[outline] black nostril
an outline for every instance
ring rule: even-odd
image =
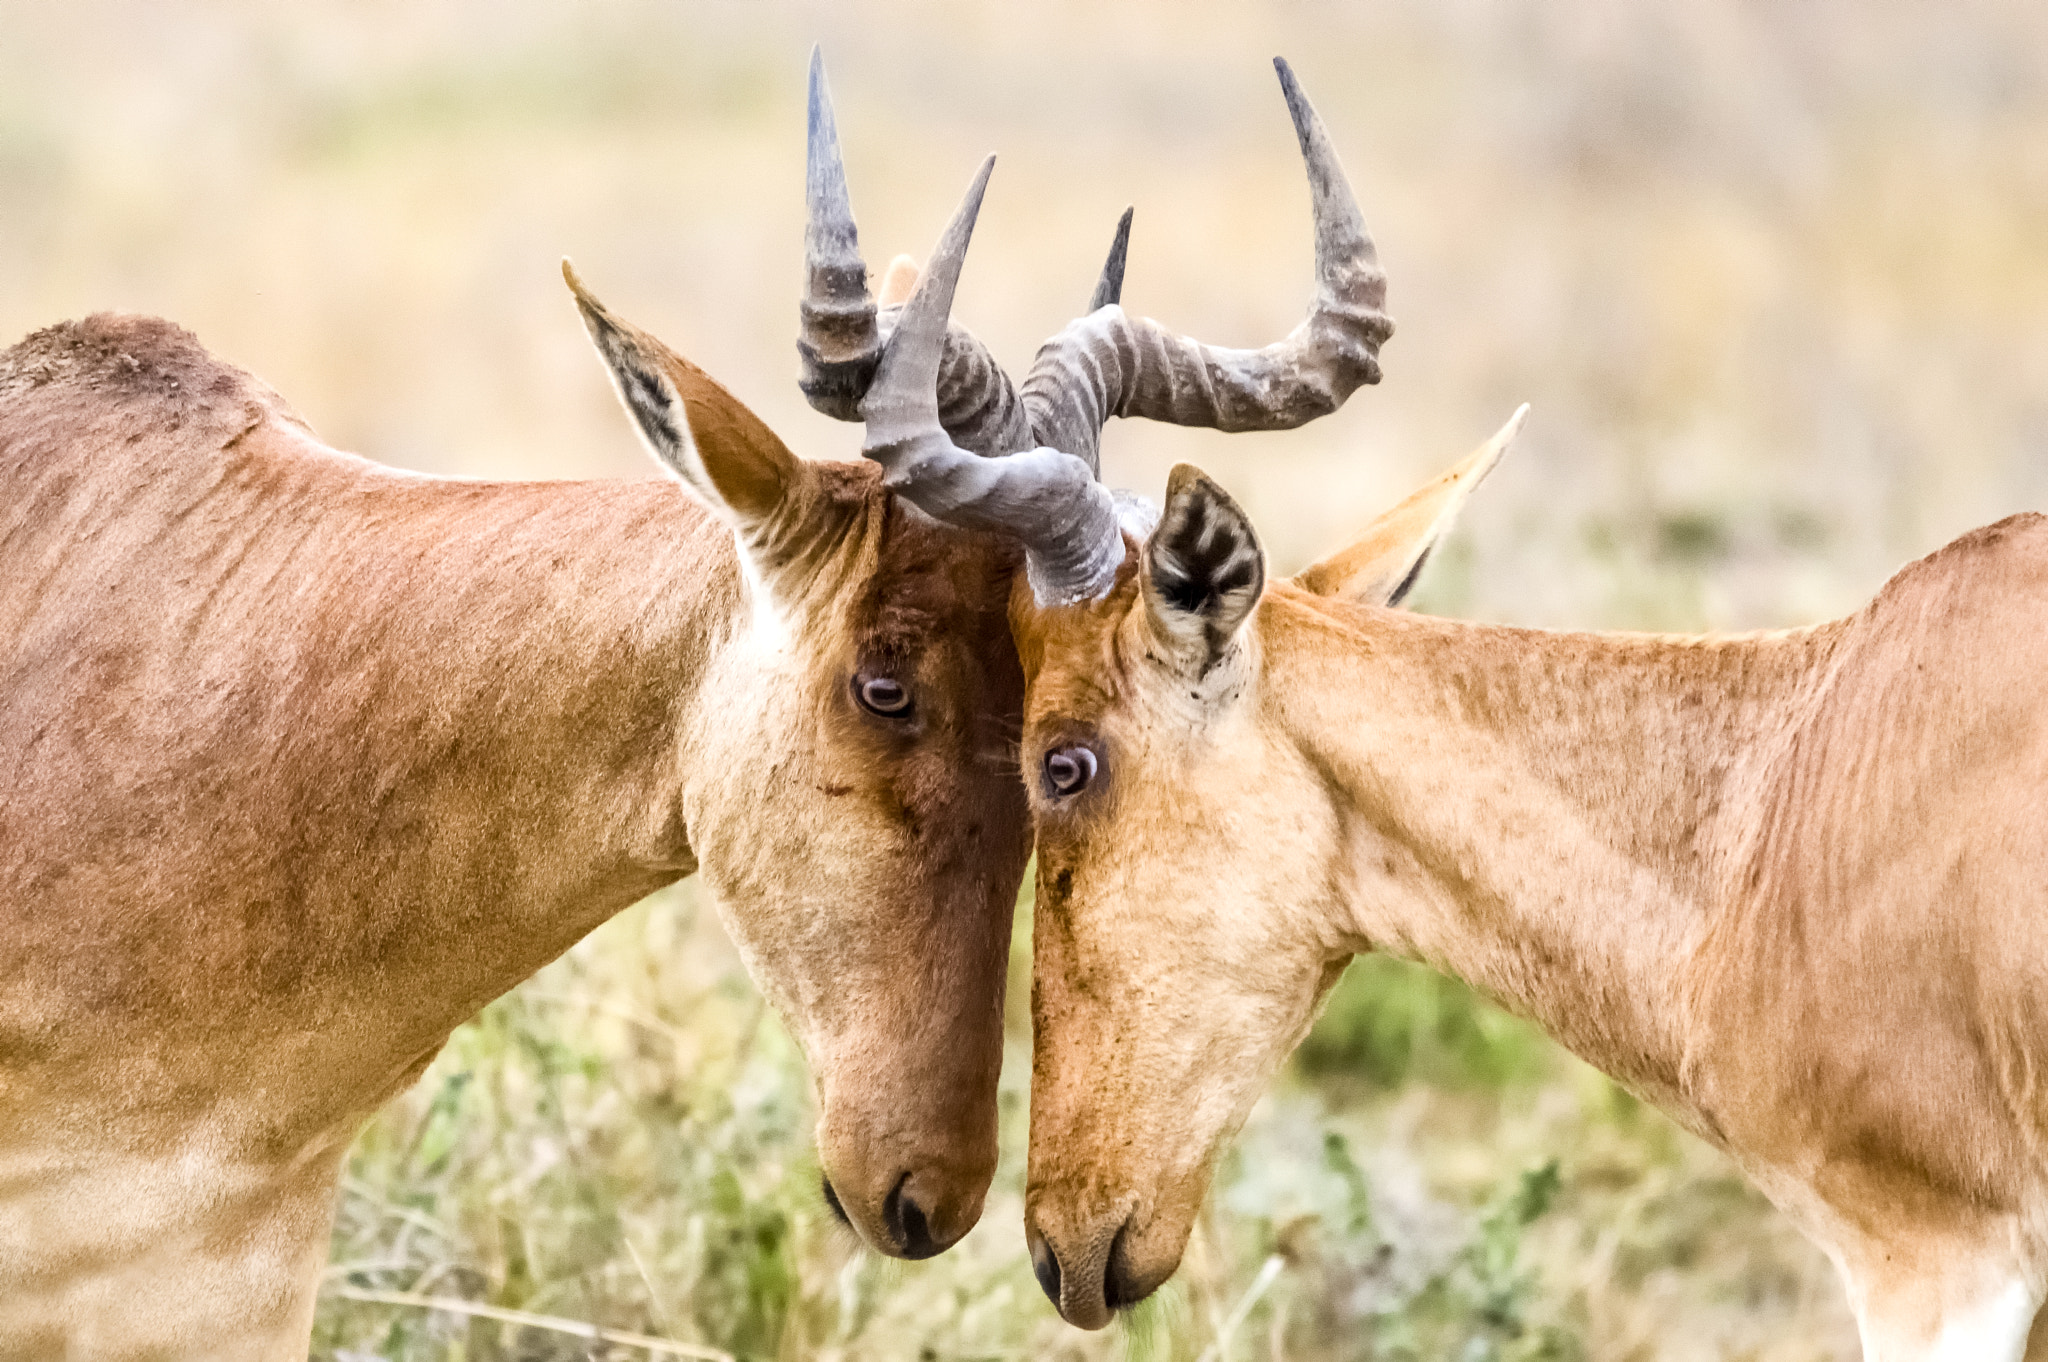
[[[909,1176],[906,1172],[887,1196],[883,1210],[885,1223],[901,1247],[905,1257],[914,1260],[930,1258],[941,1251],[941,1247],[932,1240],[926,1215],[914,1199],[903,1193]]]
[[[851,1227],[850,1219],[847,1215],[829,1178],[821,1176],[821,1187],[824,1198],[831,1211],[841,1225]]]
[[[1127,1219],[1113,1240],[1106,1264],[1104,1279],[1104,1297],[1107,1308],[1113,1312],[1135,1304],[1147,1293],[1133,1286],[1131,1279],[1125,1250],[1129,1224]]]
[[[1030,1243],[1030,1252],[1035,1276],[1043,1292],[1057,1310],[1060,1305],[1061,1281],[1061,1270],[1056,1256],[1048,1242],[1034,1233]]]

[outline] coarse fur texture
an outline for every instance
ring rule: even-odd
[[[1373,603],[1392,592],[1386,529],[1292,581],[1274,582],[1220,648],[1183,646],[1198,617],[1161,629],[1194,595],[1129,562],[1112,596],[1091,605],[1043,611],[1019,591],[1011,613],[1027,678],[1024,762],[1083,743],[1099,755],[1100,776],[1078,795],[1034,785],[1039,861],[1028,1228],[1044,1279],[1068,1319],[1092,1327],[1158,1286],[1176,1267],[1217,1155],[1355,952],[1380,949],[1467,979],[1733,1156],[1839,1265],[1873,1362],[2048,1357],[2048,1338],[2026,1342],[2048,1284],[2048,1117],[2039,1074],[2048,1057],[2048,703],[2048,518],[2023,514],[1974,532],[1903,570],[1859,613],[1815,628],[1751,636],[1694,638],[1556,633],[1416,618]],[[1178,476],[1161,528],[1206,520],[1257,553],[1250,529],[1205,478]],[[1444,516],[1411,504],[1389,518],[1440,534]]]
[[[993,1168],[1004,958],[1029,839],[1012,753],[1022,685],[1005,618],[1015,547],[927,520],[885,491],[872,465],[798,462],[730,395],[638,332],[639,353],[682,395],[707,501],[670,481],[529,484],[437,479],[395,471],[323,446],[274,393],[165,321],[107,314],[43,330],[0,358],[0,890],[0,1357],[303,1358],[343,1154],[361,1121],[420,1072],[456,1026],[626,904],[700,870],[752,971],[805,1048],[818,1086],[820,1156],[861,1235],[888,1253],[936,1251],[973,1224]],[[853,678],[893,677],[915,701],[906,717],[863,711]]]

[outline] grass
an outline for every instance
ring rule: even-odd
[[[1719,1159],[1460,985],[1417,967],[1371,958],[1354,965],[1312,1037],[1225,1162],[1180,1274],[1159,1297],[1101,1336],[1069,1330],[1039,1295],[1022,1248],[1021,1193],[1029,1035],[1023,1008],[1029,902],[1013,960],[1000,1174],[982,1224],[956,1250],[925,1264],[892,1263],[863,1252],[823,1207],[809,1135],[808,1079],[792,1043],[759,1001],[714,919],[687,884],[629,910],[460,1031],[424,1078],[367,1129],[350,1159],[315,1336],[316,1359],[439,1362],[655,1355],[587,1332],[594,1327],[746,1359],[1178,1359],[1555,1359],[1682,1356],[1823,1357],[1806,1337],[1827,1271]],[[1706,1327],[1689,1352],[1655,1349],[1642,1320],[1670,1308],[1674,1292]],[[419,1297],[548,1319],[547,1325],[421,1307]]]

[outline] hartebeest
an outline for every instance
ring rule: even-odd
[[[273,393],[163,321],[102,315],[40,332],[0,356],[0,1019],[0,1357],[303,1357],[342,1158],[361,1121],[421,1071],[455,1027],[629,902],[700,870],[752,972],[799,1038],[817,1081],[821,1160],[846,1216],[882,1252],[923,1258],[972,1226],[993,1169],[1004,959],[1029,837],[1011,759],[1020,684],[1003,614],[1015,549],[910,512],[867,466],[798,461],[736,399],[583,296],[591,327],[657,450],[684,483],[497,483],[415,477],[325,447]]]
[[[1152,1291],[1176,1268],[1217,1155],[1355,953],[1378,949],[1436,965],[1477,985],[1731,1155],[1839,1265],[1872,1362],[2002,1362],[2048,1355],[2048,1329],[2028,1354],[2029,1330],[2048,1289],[2048,631],[2048,518],[2021,515],[1973,533],[1901,572],[1857,615],[1804,630],[1708,638],[1553,633],[1421,618],[1394,611],[1462,500],[1513,438],[1521,413],[1491,443],[1379,522],[1362,542],[1290,580],[1270,583],[1253,527],[1222,489],[1189,466],[1175,470],[1156,530],[1107,514],[1108,496],[1049,450],[1016,461],[1010,496],[930,508],[961,525],[1013,528],[1044,572],[1015,588],[1011,620],[1027,683],[1021,762],[1033,803],[1038,863],[1028,1235],[1041,1283],[1067,1320],[1093,1328]],[[981,466],[947,444],[930,397],[890,391],[885,424],[870,401],[869,452],[900,478]],[[913,355],[933,350],[973,213],[971,198],[901,323],[929,333]],[[1270,350],[1269,395],[1314,366]],[[876,393],[911,376],[885,361]],[[1353,298],[1377,306],[1377,278]]]
[[[1018,386],[963,329],[919,329],[868,295],[823,77],[813,56],[802,387],[816,408],[866,425],[883,463],[806,464],[716,382],[570,284],[629,413],[674,482],[515,484],[418,477],[327,448],[271,390],[161,320],[103,315],[39,332],[0,356],[0,1109],[0,1356],[253,1358],[302,1357],[343,1153],[365,1116],[419,1073],[455,1026],[634,898],[700,870],[754,975],[798,1036],[816,1075],[827,1196],[882,1251],[916,1257],[942,1249],[975,1222],[992,1169],[1004,956],[1029,830],[1013,757],[1023,687],[1005,615],[1019,564],[1060,599],[1078,570],[1100,575],[1107,497],[1075,526],[1030,488],[1047,469],[1091,488],[1094,435],[1109,413],[1236,428],[1304,420],[1376,378],[1378,270],[1304,103],[1289,89],[1316,193],[1323,304],[1285,352],[1308,377],[1276,385],[1262,356],[1207,351],[1120,314],[1123,229],[1086,316],[1048,343]],[[900,440],[909,411],[943,414],[944,454]],[[983,496],[1006,502],[999,534],[945,523]],[[1071,468],[978,456],[1046,445],[1083,453]],[[1014,522],[1047,531],[1019,550]]]
[[[1855,616],[1804,630],[1707,639],[1555,633],[1419,618],[1391,610],[1468,488],[1504,448],[1512,428],[1385,521],[1361,544],[1287,581],[1268,583],[1253,528],[1222,489],[1188,466],[1176,469],[1159,526],[1101,598],[1049,610],[1021,598],[1012,616],[1027,679],[1025,738],[1039,853],[1034,1004],[1036,1031],[1027,1224],[1042,1282],[1068,1320],[1094,1328],[1159,1285],[1176,1267],[1217,1155],[1355,952],[1381,949],[1467,979],[1734,1157],[1839,1267],[1872,1362],[2019,1360],[2048,1282],[2048,1030],[2048,634],[2048,519],[2022,515],[1975,532],[1904,570]]]

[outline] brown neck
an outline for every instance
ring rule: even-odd
[[[273,709],[277,770],[332,773],[329,779],[291,781],[289,791],[315,790],[318,806],[276,811],[275,873],[295,867],[306,898],[301,923],[334,944],[333,953],[294,952],[295,960],[330,962],[307,996],[359,998],[392,1030],[432,1045],[479,1006],[519,982],[618,909],[696,868],[683,819],[683,728],[699,682],[745,613],[730,534],[671,483],[512,485],[409,482],[374,484],[339,522],[327,599],[291,647],[292,684]]]
[[[1325,775],[1345,833],[1336,874],[1346,887],[1345,923],[1360,944],[1441,966],[1534,1020],[1583,1057],[1669,1106],[1677,1101],[1681,964],[1730,893],[1753,834],[1742,792],[1763,778],[1832,645],[1836,629],[1689,641],[1650,636],[1567,634],[1473,625],[1339,605],[1290,591],[1262,635],[1266,677],[1296,742]]]
[[[103,1124],[107,1104],[205,1109],[224,1093],[265,1092],[249,1120],[286,1146],[365,1115],[466,1018],[638,897],[693,871],[686,758],[699,688],[744,630],[746,597],[730,532],[674,482],[499,484],[400,475],[315,445],[289,420],[262,420],[207,458],[182,445],[142,444],[119,460],[78,438],[40,455],[67,478],[18,460],[6,470],[38,516],[6,523],[9,559],[34,571],[40,590],[7,597],[0,654],[0,765],[14,774],[0,806],[0,888],[12,966],[0,972],[0,1043],[19,1030],[49,1040],[35,1078],[49,1120]]]

